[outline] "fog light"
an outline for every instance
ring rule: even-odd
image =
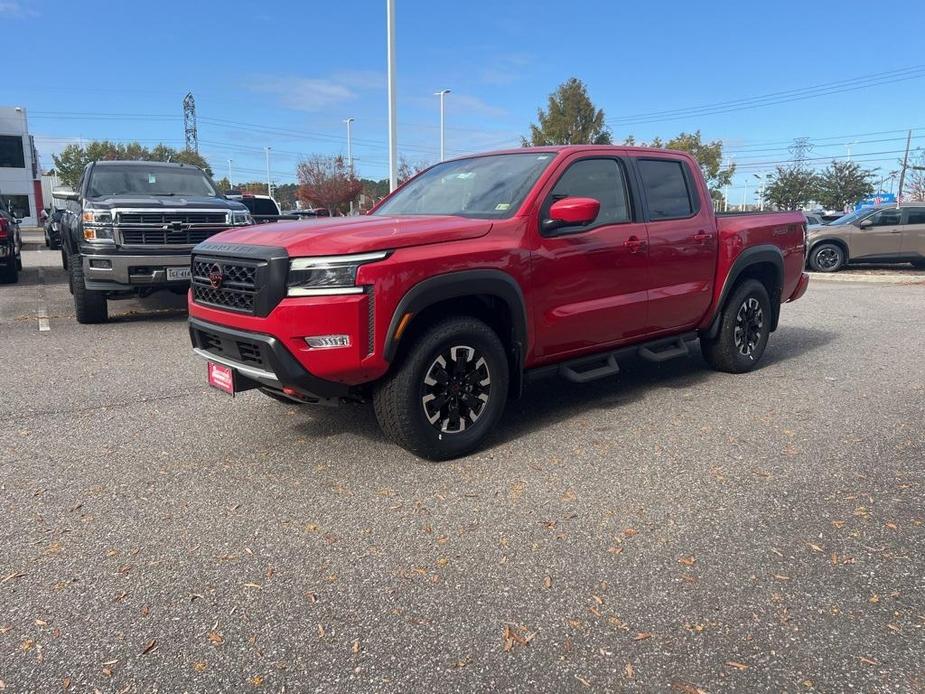
[[[90,259],[89,263],[90,267],[104,269],[111,269],[112,265],[110,260],[106,259]]]
[[[322,336],[313,336],[304,338],[307,345],[312,348],[319,349],[345,347],[350,346],[350,337],[347,335],[326,335]]]

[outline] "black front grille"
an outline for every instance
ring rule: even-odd
[[[213,228],[189,228],[176,230],[159,228],[121,228],[122,243],[129,246],[136,245],[159,245],[163,246],[184,245],[194,245],[206,240],[215,234],[226,229],[225,226]]]
[[[267,362],[264,357],[262,343],[233,338],[215,333],[201,328],[195,328],[195,342],[198,347],[218,357],[223,357],[244,364],[263,369],[267,369]]]
[[[259,290],[257,279],[258,264],[234,259],[202,259],[195,257],[192,263],[192,280],[193,298],[198,303],[207,304],[241,312],[254,314]]]
[[[183,224],[227,224],[227,213],[223,211],[209,212],[194,212],[174,211],[172,212],[119,212],[117,222],[119,224],[169,224],[175,222]]]

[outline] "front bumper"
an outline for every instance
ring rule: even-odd
[[[328,402],[350,396],[353,391],[349,385],[320,378],[307,370],[277,338],[267,335],[238,330],[190,317],[189,330],[194,353],[204,358],[232,368],[237,372],[237,376],[260,386],[280,391],[287,387],[297,390],[305,399],[321,402]]]
[[[151,286],[184,286],[189,280],[176,280],[168,281],[166,268],[190,268],[190,252],[157,255],[124,253],[116,249],[101,252],[97,249],[88,250],[83,248],[82,253],[83,270],[87,288],[93,290],[107,290]]]

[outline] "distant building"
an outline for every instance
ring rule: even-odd
[[[0,107],[0,204],[16,216],[23,219],[23,225],[34,226],[38,224],[39,212],[44,205],[44,200],[33,139],[29,134],[25,109],[18,107]]]

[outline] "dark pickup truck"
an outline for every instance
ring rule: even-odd
[[[77,320],[81,323],[101,323],[108,319],[107,300],[147,295],[159,290],[168,290],[182,295],[188,289],[190,281],[190,252],[193,246],[226,229],[253,224],[252,217],[245,206],[220,194],[214,184],[202,170],[190,165],[143,161],[102,161],[89,164],[82,176],[76,190],[56,189],[53,196],[64,201],[65,211],[61,221],[62,260],[69,273]]]
[[[717,370],[741,374],[756,367],[779,320],[782,304],[799,299],[807,289],[805,220],[801,212],[717,217],[698,163],[687,153],[645,148],[572,146],[518,149],[442,162],[416,176],[379,204],[369,215],[277,224],[227,232],[194,248],[189,330],[195,352],[208,361],[209,384],[230,394],[254,388],[288,403],[326,403],[371,399],[380,425],[390,438],[423,458],[448,459],[475,450],[499,420],[509,397],[518,397],[530,378],[555,374],[578,383],[618,375],[623,359],[634,356],[657,362],[689,354],[689,343],[699,340],[705,360]]]

